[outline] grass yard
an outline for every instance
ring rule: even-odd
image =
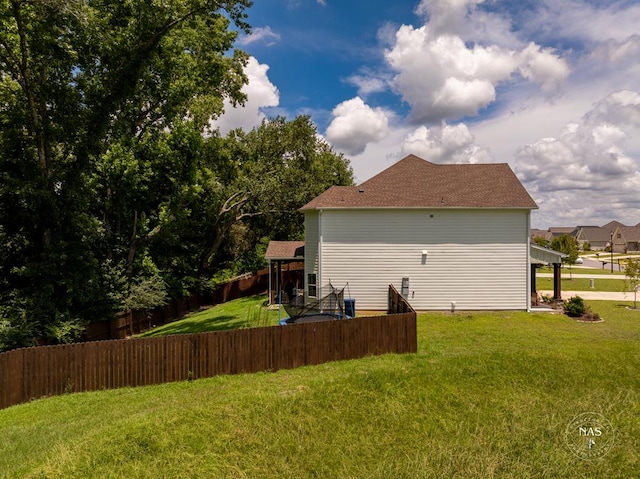
[[[593,324],[576,322],[563,315],[514,313],[440,313],[419,315],[419,353],[412,355],[388,355],[269,373],[220,377],[150,387],[65,395],[0,410],[0,478],[409,478],[618,478],[637,477],[640,473],[640,314],[617,302],[587,302],[606,321]],[[574,456],[566,445],[566,427],[577,414],[599,412],[615,426],[615,441],[611,450],[601,459],[585,460]]]
[[[266,306],[267,295],[256,295],[228,302],[191,314],[180,320],[166,324],[140,334],[136,337],[151,337],[175,334],[182,334],[233,329],[274,325],[278,325],[278,309],[271,310]],[[288,316],[283,308],[280,313],[283,318]]]
[[[572,275],[594,275],[611,276],[612,274],[609,268],[604,269],[598,268],[589,268],[574,266],[570,267],[565,265],[561,270],[563,279],[568,278]],[[537,270],[538,273],[542,273],[553,274],[553,267],[546,266],[538,269]],[[621,271],[614,270],[613,275],[624,275],[624,271],[620,272]]]
[[[562,277],[562,291],[592,291],[615,292],[623,292],[628,290],[623,279],[594,278],[594,288],[590,288],[590,279],[586,278],[576,278],[570,279],[566,277]],[[553,291],[554,287],[553,278],[543,278],[537,277],[536,280],[537,291]]]

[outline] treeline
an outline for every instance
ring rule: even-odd
[[[354,182],[348,161],[321,139],[309,117],[268,119],[252,132],[234,131],[222,138],[211,126],[211,120],[221,113],[224,97],[242,103],[246,54],[233,48],[237,31],[250,31],[245,19],[249,1],[167,0],[160,2],[36,0],[4,2],[0,10],[0,351],[38,343],[71,342],[81,335],[86,322],[110,318],[115,311],[131,308],[149,308],[209,288],[235,274],[261,268],[268,239],[286,240],[303,238],[301,206],[331,185]]]

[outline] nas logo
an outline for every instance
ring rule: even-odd
[[[590,460],[600,458],[609,452],[613,446],[615,438],[615,432],[613,427],[606,417],[598,413],[592,412],[579,414],[569,422],[565,431],[565,442],[572,453],[582,459]]]

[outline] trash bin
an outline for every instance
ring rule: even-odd
[[[356,316],[355,303],[355,298],[345,298],[344,301],[344,311],[346,316],[353,318]]]

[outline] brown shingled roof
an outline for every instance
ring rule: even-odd
[[[304,249],[305,241],[269,241],[265,255],[265,259],[276,260],[295,259],[304,257]]]
[[[435,164],[424,160],[414,155],[410,155],[358,186],[343,187],[333,186],[304,206],[302,210],[325,208],[373,208],[377,207],[406,208],[513,208],[536,209],[536,205],[507,163],[485,164]]]
[[[640,241],[640,224],[635,226],[623,226],[619,228],[621,232],[627,242],[636,242]]]

